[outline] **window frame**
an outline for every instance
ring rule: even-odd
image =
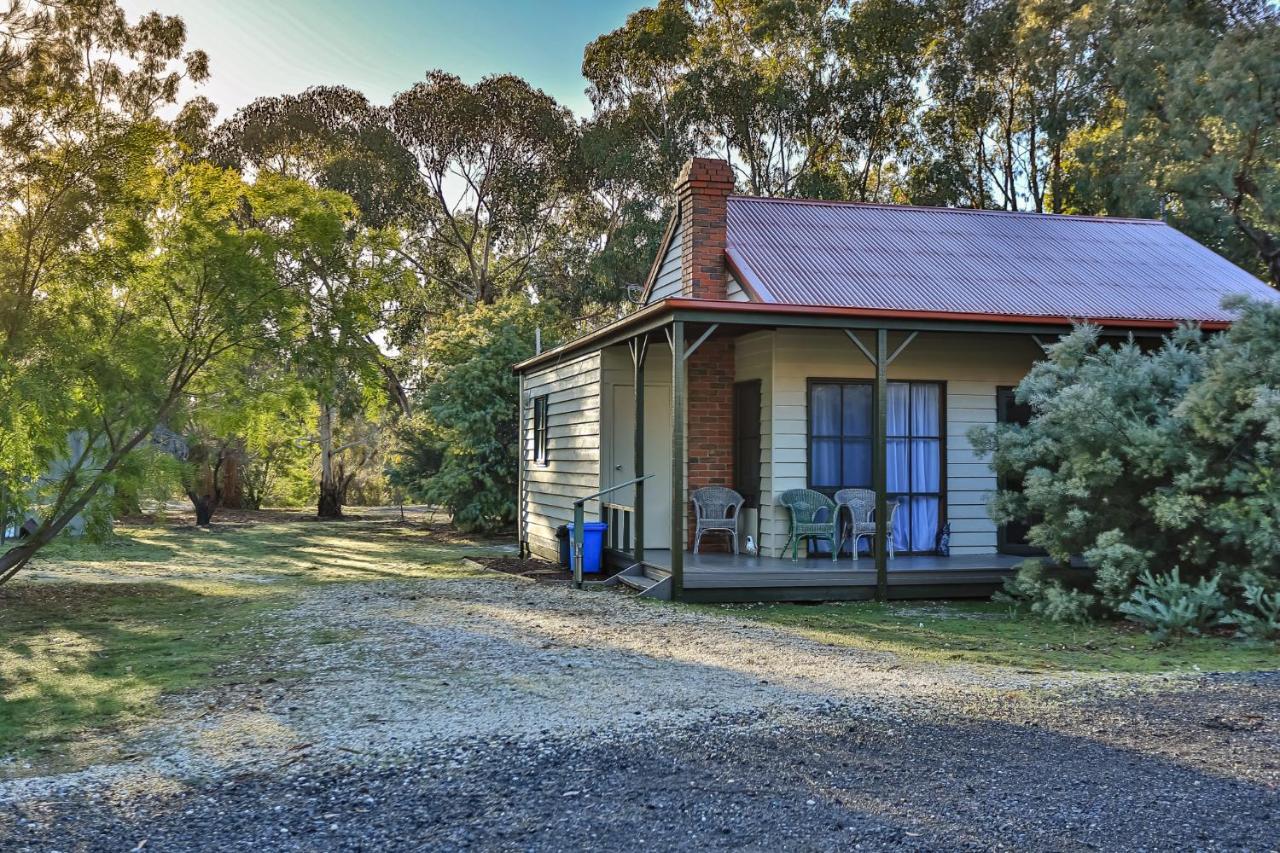
[[[1033,517],[1018,522],[997,525],[997,553],[1021,556],[1047,556],[1046,551],[1031,544],[1026,538],[1027,530],[1038,521]],[[996,424],[1025,424],[1025,421],[1013,417],[1012,409],[1018,407],[1015,398],[1016,386],[998,385],[996,389]],[[1002,491],[1014,489],[1021,491],[1023,485],[1021,481],[1015,483],[1006,475],[996,476],[997,489]],[[1022,538],[1011,538],[1009,528],[1015,524],[1024,527]],[[1031,413],[1028,406],[1026,413],[1029,417]]]
[[[890,384],[904,384],[908,386],[908,424],[912,423],[910,386],[915,385],[934,385],[938,387],[938,435],[914,436],[887,435],[886,440],[906,439],[910,448],[910,440],[914,438],[937,440],[939,444],[939,488],[938,492],[887,491],[886,499],[892,501],[906,497],[905,507],[909,507],[911,499],[917,497],[938,497],[938,531],[942,530],[948,522],[948,457],[947,382],[943,380],[913,379],[893,379]],[[813,390],[815,385],[859,385],[871,387],[871,469],[874,473],[875,445],[874,425],[877,421],[878,411],[874,379],[828,377],[811,377],[806,380],[805,419],[806,487],[832,497],[835,491],[845,488],[874,488],[873,482],[866,485],[814,486],[813,455],[814,439],[812,411]],[[841,436],[836,437],[840,445],[840,470],[843,477],[845,439],[842,426]],[[908,449],[907,458],[907,485],[913,482],[913,457]],[[936,553],[932,544],[927,550],[901,551],[897,553],[913,555],[927,555]],[[820,434],[817,438],[834,438]],[[899,512],[909,512],[908,508]]]
[[[534,449],[533,462],[544,467],[549,466],[549,394],[542,394],[533,397],[531,401],[533,426],[532,430]]]

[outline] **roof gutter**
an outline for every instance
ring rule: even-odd
[[[514,371],[520,373],[546,364],[557,363],[570,354],[593,347],[634,327],[641,327],[682,311],[740,316],[744,319],[758,316],[760,325],[767,325],[769,316],[803,316],[908,322],[914,320],[957,324],[957,331],[964,331],[963,324],[974,323],[1025,326],[1058,326],[1066,328],[1085,322],[1111,329],[1172,330],[1186,322],[1178,320],[1000,314],[968,312],[950,312],[746,302],[670,297],[641,309],[588,334],[514,365]],[[1228,321],[1201,321],[1200,328],[1212,331],[1227,329],[1232,324]]]
[[[519,374],[529,368],[559,361],[563,356],[581,349],[588,348],[593,343],[607,338],[628,327],[641,324],[645,319],[659,316],[670,311],[668,303],[674,300],[669,299],[653,303],[587,334],[535,356],[515,364],[512,369]],[[697,300],[680,300],[682,301],[697,302]]]
[[[663,301],[674,309],[724,311],[733,313],[795,315],[906,320],[910,319],[963,322],[1002,323],[1022,325],[1033,324],[1070,326],[1085,322],[1105,327],[1153,329],[1174,329],[1189,321],[1166,319],[1140,319],[1132,318],[1001,314],[997,313],[928,311],[904,309],[879,309],[873,308],[725,301],[672,297]],[[1231,327],[1230,321],[1199,321],[1200,327],[1209,330],[1222,330]]]

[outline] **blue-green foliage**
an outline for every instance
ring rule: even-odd
[[[1156,575],[1143,571],[1138,585],[1130,594],[1129,599],[1120,603],[1115,609],[1131,620],[1145,626],[1159,638],[1189,634],[1198,635],[1202,629],[1219,622],[1226,603],[1226,598],[1219,589],[1219,577],[1202,578],[1194,584],[1183,582],[1176,568],[1169,573]]]
[[[1050,348],[1047,360],[1037,364],[1017,388],[1017,398],[1033,409],[1031,424],[976,428],[970,435],[977,449],[991,451],[997,473],[1025,480],[1023,492],[1001,491],[992,502],[992,513],[998,522],[1035,517],[1029,538],[1059,561],[1078,554],[1097,569],[1093,603],[1113,611],[1128,600],[1144,572],[1155,576],[1177,570],[1188,580],[1221,577],[1223,589],[1235,596],[1245,575],[1280,578],[1280,339],[1280,304],[1240,302],[1240,318],[1229,331],[1211,336],[1190,328],[1180,329],[1154,348],[1133,341],[1104,344],[1096,327],[1082,326]]]
[[[995,600],[1009,602],[1016,609],[1025,608],[1031,612],[1057,622],[1074,623],[1085,623],[1089,621],[1097,600],[1092,594],[1064,587],[1061,583],[1046,577],[1044,566],[1040,560],[1031,559],[1024,562],[1015,576],[1006,580],[1003,592],[997,592]]]
[[[1268,590],[1266,578],[1254,575],[1247,575],[1242,581],[1241,605],[1221,618],[1222,624],[1235,625],[1240,635],[1257,641],[1280,639],[1280,589]]]

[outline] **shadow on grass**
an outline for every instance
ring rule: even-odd
[[[1227,637],[1193,638],[1162,645],[1129,624],[1104,622],[1081,626],[1058,624],[1038,617],[1012,614],[1008,607],[990,602],[920,602],[880,604],[856,602],[808,606],[787,604],[731,607],[736,616],[793,630],[816,640],[837,645],[892,652],[935,661],[987,664],[1038,671],[1070,671],[1108,673],[1144,673],[1190,671],[1238,671],[1274,668],[1280,660],[1274,646],[1249,645]]]
[[[0,754],[26,755],[70,740],[87,729],[108,729],[152,713],[160,696],[207,684],[220,664],[250,653],[258,636],[251,626],[256,616],[276,599],[263,595],[203,592],[168,584],[38,584],[16,581],[0,589],[0,744]]]
[[[122,526],[113,541],[99,544],[63,540],[46,549],[33,564],[33,570],[53,575],[69,570],[129,576],[225,578],[265,582],[299,577],[309,581],[426,577],[459,560],[464,553],[495,549],[505,543],[449,535],[444,542],[436,528],[385,520],[321,524],[314,522],[278,522],[216,526],[208,530],[191,527]]]
[[[116,727],[154,712],[161,696],[206,685],[215,679],[219,664],[252,655],[261,635],[256,619],[263,609],[286,601],[303,587],[342,582],[475,577],[477,572],[460,565],[462,554],[486,549],[475,541],[450,535],[444,543],[435,528],[389,520],[352,521],[335,524],[274,520],[202,529],[156,525],[122,525],[113,541],[98,544],[72,539],[59,540],[33,561],[31,573],[0,588],[0,754],[27,754],[65,744],[84,731]]]

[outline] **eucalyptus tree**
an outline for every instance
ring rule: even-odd
[[[831,0],[800,0],[788,3],[769,3],[756,0],[705,0],[692,4],[697,28],[693,65],[685,79],[697,99],[696,138],[701,148],[726,154],[747,190],[754,195],[833,195],[829,169],[839,150],[840,112],[836,94],[846,69],[835,52],[834,27],[841,18],[841,5]]]
[[[913,142],[914,118],[922,106],[922,90],[919,84],[924,64],[925,48],[933,35],[935,22],[929,4],[914,0],[866,0],[850,7],[847,16],[832,21],[834,61],[839,64],[839,72],[832,85],[832,99],[835,105],[838,154],[832,153],[843,197],[859,201],[894,201],[900,198],[903,180],[902,163]]]
[[[298,303],[300,320],[281,352],[301,380],[312,390],[318,407],[315,433],[297,438],[316,442],[319,453],[318,515],[323,518],[340,518],[346,497],[340,472],[348,455],[359,453],[366,440],[340,441],[343,420],[375,416],[387,403],[382,370],[384,357],[371,338],[385,323],[384,308],[407,289],[408,274],[397,255],[398,238],[392,230],[361,228],[358,208],[350,197],[333,190],[324,190],[271,173],[259,174],[256,184],[294,186],[298,226],[281,236],[283,249],[276,274]]]
[[[1280,8],[1265,0],[1218,0],[1188,5],[1131,0],[1109,4],[1096,25],[1105,61],[1097,63],[1098,78],[1108,101],[1091,128],[1077,136],[1073,148],[1080,205],[1093,212],[1163,217],[1207,244],[1280,286],[1280,60]]]
[[[396,231],[396,224],[431,202],[424,198],[418,185],[414,161],[388,128],[386,110],[370,104],[363,94],[342,86],[312,87],[299,94],[259,98],[240,110],[217,128],[210,141],[208,155],[216,163],[253,174],[270,173],[296,178],[321,188],[339,191],[354,200],[360,219],[344,232],[350,241],[356,241],[369,229],[381,229],[383,251],[400,256],[399,243],[385,238]],[[393,323],[392,315],[403,302],[413,303],[410,294],[382,293],[369,295],[382,300],[363,328],[347,330],[349,343],[362,345],[364,356],[378,368],[390,397],[405,415],[409,410],[409,394],[402,377],[405,368],[385,350],[375,335]]]
[[[926,56],[927,105],[919,118],[920,137],[909,180],[909,194],[916,203],[955,205],[969,207],[1019,209],[1019,187],[1015,138],[1019,128],[1017,102],[1022,88],[1021,57],[1014,45],[1019,9],[1016,0],[942,0],[936,8],[938,35],[930,44]]]
[[[390,107],[390,127],[415,160],[422,189],[430,204],[421,207],[416,218],[404,224],[411,229],[404,245],[426,290],[424,303],[429,307],[492,303],[505,293],[538,292],[546,249],[572,202],[570,171],[576,151],[577,129],[570,113],[547,94],[512,75],[490,76],[471,86],[444,71],[430,71],[425,80],[396,95]]]
[[[382,336],[402,323],[397,316],[419,302],[409,264],[418,260],[403,253],[401,223],[416,216],[418,207],[431,202],[422,195],[413,159],[389,130],[386,111],[370,104],[362,94],[344,87],[314,87],[296,95],[261,98],[241,109],[214,132],[208,151],[213,160],[263,177],[282,176],[304,181],[322,191],[331,204],[313,223],[312,240],[300,244],[295,266],[281,272],[306,305],[307,329],[289,355],[291,367],[312,391],[316,403],[314,431],[295,430],[294,440],[315,445],[319,455],[318,512],[322,518],[340,517],[351,467],[378,439],[357,425],[382,421],[381,402],[390,401],[399,415],[409,415],[411,405],[404,360],[388,351]],[[342,435],[355,432],[358,436],[345,441]]]
[[[1022,154],[1027,195],[1036,212],[1064,213],[1072,203],[1071,166],[1073,136],[1087,131],[1103,102],[1097,76],[1092,70],[1098,65],[1097,46],[1098,17],[1095,4],[1081,0],[1037,0],[1022,5],[1015,40],[1026,70],[1024,92],[1020,108],[1022,119]]]
[[[583,301],[605,306],[625,304],[628,285],[641,284],[657,251],[670,210],[670,191],[685,161],[698,150],[694,134],[697,100],[686,79],[693,58],[696,23],[683,0],[660,0],[654,8],[643,8],[629,15],[623,27],[597,37],[585,49],[582,66],[594,112],[582,127],[581,154],[583,185],[574,216],[583,233],[579,243],[591,250],[582,282],[566,291],[580,297],[571,308],[577,314],[588,313]]]
[[[587,92],[594,110],[588,134],[593,146],[593,162],[605,158],[616,161],[609,177],[633,185],[653,198],[669,191],[685,161],[696,151],[694,128],[699,103],[687,80],[693,61],[698,24],[683,0],[660,0],[654,8],[644,8],[630,15],[623,26],[592,41],[585,49],[581,72],[589,83]]]
[[[415,162],[390,131],[385,110],[370,103],[361,92],[342,86],[315,86],[298,94],[258,98],[235,113],[215,130],[209,144],[208,157],[220,165],[240,169],[248,173],[270,172],[303,180],[318,187],[340,191],[355,200],[364,225],[381,229],[423,201],[416,194]]]
[[[665,1],[631,15],[623,27],[596,39],[586,49],[583,67],[595,111],[593,122],[611,130],[635,164],[632,172],[645,176],[649,193],[666,195],[682,163],[692,153],[719,153],[733,163],[741,186],[755,194],[867,198],[888,197],[898,169],[893,161],[905,146],[920,96],[918,83],[923,52],[932,31],[931,3],[924,0],[872,0],[851,4],[826,0],[766,4],[756,0]]]
[[[935,8],[936,35],[923,52],[927,102],[918,119],[919,134],[908,187],[914,201],[985,208],[1063,212],[1071,206],[1070,144],[1073,134],[1087,126],[1098,102],[1093,69],[1098,60],[1096,31],[1101,4],[1085,0],[940,0]]]

